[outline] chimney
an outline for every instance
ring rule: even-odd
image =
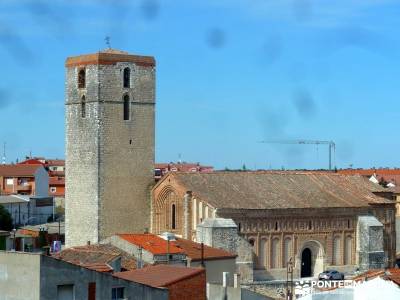
[[[138,255],[137,264],[137,269],[139,269],[143,268],[142,251],[143,253],[142,248],[143,247],[139,246],[138,251],[139,251]]]

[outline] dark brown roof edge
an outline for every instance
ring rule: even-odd
[[[204,261],[212,261],[217,260],[230,259],[235,258],[239,255],[233,254],[229,256],[228,255],[226,256],[210,257],[204,257]],[[191,259],[192,262],[196,262],[201,261],[201,258],[194,258],[196,259]]]
[[[82,55],[73,57],[69,57],[66,59],[65,66],[68,67],[90,65],[110,65],[114,64],[118,62],[132,62],[138,65],[148,67],[153,67],[157,64],[153,56],[146,56],[126,54],[97,52],[99,53]]]
[[[170,281],[165,283],[166,286],[173,284],[177,282],[191,278],[196,276],[200,274],[201,273],[205,273],[205,269],[203,268],[196,268],[199,269],[194,272],[185,276],[183,276],[177,279],[173,280]],[[195,269],[194,267],[193,269]]]

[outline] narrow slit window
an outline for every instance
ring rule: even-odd
[[[126,88],[130,88],[130,68],[125,68],[123,72],[123,87]]]
[[[176,208],[175,204],[172,204],[172,229],[176,229]]]
[[[85,69],[81,69],[78,74],[78,88],[85,88],[86,86],[86,74]]]
[[[82,118],[85,118],[86,116],[86,105],[85,96],[82,96],[81,101],[81,114]]]
[[[125,95],[123,101],[123,116],[124,120],[129,120],[130,114],[130,100],[128,95]]]

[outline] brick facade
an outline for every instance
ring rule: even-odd
[[[296,208],[241,208],[252,201],[251,196],[244,195],[243,190],[236,188],[237,194],[243,197],[238,203],[237,207],[227,208],[223,206],[218,207],[218,201],[224,201],[219,197],[211,203],[213,193],[206,193],[210,198],[206,197],[204,191],[212,190],[216,193],[223,191],[219,196],[228,194],[231,189],[222,184],[220,189],[216,189],[217,182],[207,182],[207,177],[225,176],[222,174],[199,174],[181,173],[164,177],[152,190],[152,232],[157,234],[166,231],[172,231],[178,235],[185,235],[185,223],[191,224],[189,238],[196,240],[195,231],[197,226],[208,218],[214,218],[218,217],[233,220],[240,236],[252,245],[254,269],[254,278],[262,280],[267,279],[285,279],[287,262],[291,257],[294,264],[295,276],[300,276],[303,250],[307,248],[311,250],[312,254],[311,273],[315,275],[327,268],[334,268],[343,272],[354,271],[359,265],[359,250],[357,246],[358,234],[357,229],[359,216],[374,216],[383,226],[383,248],[386,257],[385,264],[389,267],[393,267],[395,260],[395,202],[371,195],[367,201],[377,201],[373,204],[359,202],[358,206],[346,207],[335,206],[335,199],[331,200],[326,207],[313,207],[307,208],[301,207],[310,197],[297,197],[280,194],[278,200],[283,205],[290,199],[296,199],[300,205]],[[183,179],[201,176],[207,184],[207,188],[201,189],[200,185],[196,186],[189,180],[184,184]],[[171,230],[171,207],[173,203],[177,208],[177,229]],[[352,185],[345,189],[355,191],[357,201],[361,201],[363,189],[357,190],[360,186]],[[185,197],[191,195],[190,204],[191,210],[184,210]],[[335,183],[330,186],[337,189],[337,194],[347,200],[343,195],[343,189]],[[227,244],[228,238],[224,236],[220,239]],[[234,199],[233,193],[226,198]],[[321,194],[316,203],[325,196]],[[349,180],[341,177],[338,179]],[[333,254],[335,248],[336,255]]]
[[[205,271],[185,279],[172,284],[166,286],[169,291],[169,300],[206,300],[206,275]]]

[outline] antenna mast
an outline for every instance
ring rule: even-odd
[[[3,145],[3,149],[2,164],[5,165],[6,163],[6,142],[4,142]]]

